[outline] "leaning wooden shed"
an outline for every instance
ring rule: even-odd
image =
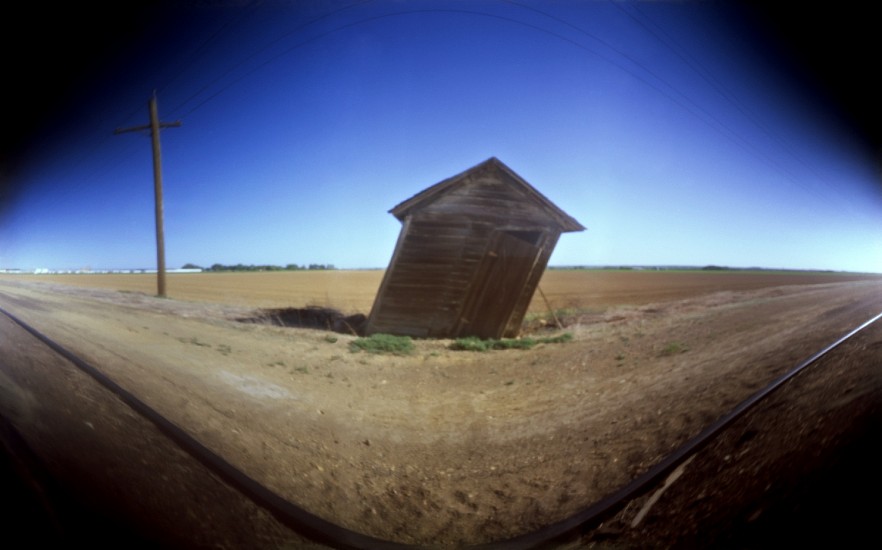
[[[403,224],[396,247],[374,303],[366,328],[366,334],[383,333],[421,337],[453,338],[467,336],[486,338],[512,337],[518,335],[525,314],[561,232],[584,231],[583,226],[556,206],[497,158],[491,158],[478,165],[428,188],[390,210]]]

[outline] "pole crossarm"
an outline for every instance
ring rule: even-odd
[[[152,131],[152,125],[148,124],[144,125],[126,128],[118,128],[113,131],[114,135],[130,132],[145,131]],[[179,119],[178,121],[170,122],[166,123],[162,122],[159,123],[159,128],[182,127],[182,123]]]

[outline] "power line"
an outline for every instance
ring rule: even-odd
[[[272,63],[298,49],[334,34],[359,26],[389,18],[428,13],[447,13],[490,18],[515,24],[556,38],[594,55],[632,76],[694,116],[742,149],[758,158],[780,173],[797,186],[823,200],[824,198],[813,189],[802,184],[792,172],[714,115],[641,61],[597,36],[561,18],[542,10],[511,0],[501,0],[506,3],[531,11],[558,22],[590,38],[636,66],[675,93],[675,96],[612,57],[564,35],[544,27],[507,16],[472,10],[454,9],[426,9],[404,10],[363,18],[334,28],[297,43],[266,59],[215,91],[180,116],[186,118],[231,88]],[[352,5],[315,19],[277,38],[232,67],[185,100],[182,105],[194,99],[207,90],[210,86],[282,40],[320,19],[354,6]]]
[[[651,19],[637,4],[631,4],[632,9],[639,13],[643,19],[637,17],[627,10],[618,2],[611,2],[616,8],[654,37],[679,58],[752,123],[765,135],[776,143],[791,157],[817,178],[826,188],[833,191],[851,207],[853,206],[850,200],[843,196],[839,190],[828,182],[778,134],[771,131],[739,98],[714,76],[712,72],[693,56],[656,22]],[[801,188],[814,192],[800,184]],[[647,25],[652,24],[658,32]],[[794,175],[791,180],[798,183]]]
[[[262,2],[255,2],[244,14],[234,21],[228,21],[213,33],[204,41],[196,49],[191,55],[188,61],[186,61],[181,69],[164,83],[157,88],[157,93],[160,94],[170,85],[189,70],[208,50],[209,45],[216,42],[223,36],[228,34],[237,27],[242,25],[245,21],[256,13]]]
[[[641,81],[648,84],[662,95],[698,118],[707,125],[748,153],[758,158],[780,173],[797,186],[823,200],[825,199],[813,189],[802,184],[793,173],[722,121],[715,115],[700,105],[685,93],[659,75],[649,67],[626,52],[616,47],[586,30],[548,12],[513,0],[500,0],[506,3],[534,12],[565,25],[594,40],[633,63],[676,93],[683,101],[677,99],[646,80],[638,77]],[[635,73],[617,63],[612,63],[637,78]],[[612,2],[618,9],[624,11],[622,7],[616,2]]]
[[[312,19],[273,39],[247,56],[236,63],[228,67],[224,72],[201,87],[197,91],[193,93],[170,112],[175,113],[182,109],[184,105],[195,99],[213,85],[219,82],[225,77],[288,37],[318,22],[347,10],[366,4],[374,2],[374,0],[362,0],[362,1],[347,5]],[[240,78],[235,80],[229,85],[222,88],[220,92],[213,94],[207,99],[201,102],[181,116],[185,117],[195,111],[203,105],[242,79]],[[252,74],[253,71],[246,73],[246,76]]]
[[[295,50],[322,39],[345,30],[389,18],[412,15],[432,13],[455,14],[484,17],[512,23],[559,39],[596,56],[626,72],[691,113],[701,118],[692,108],[631,69],[599,51],[574,40],[566,36],[543,27],[514,18],[490,13],[471,10],[457,9],[417,9],[399,11],[368,17],[336,27],[300,42],[263,61],[218,90],[185,113],[182,118],[191,114],[227,90],[271,63]],[[204,91],[209,86],[205,86],[199,91]],[[644,67],[647,73],[652,74],[649,70]],[[663,82],[662,78],[652,75]],[[640,63],[632,58],[633,63]],[[198,94],[194,94],[188,101]],[[241,62],[235,66],[241,66]],[[676,90],[672,85],[671,89]]]

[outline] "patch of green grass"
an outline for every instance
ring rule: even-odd
[[[573,337],[571,333],[564,333],[554,337],[510,339],[482,339],[475,337],[469,337],[457,339],[451,344],[450,349],[461,351],[476,351],[483,352],[493,350],[520,349],[530,349],[538,344],[561,343],[571,341]]]
[[[660,351],[660,356],[669,356],[676,355],[687,352],[689,349],[687,345],[681,342],[675,342],[671,342]]]
[[[350,342],[350,348],[352,352],[365,351],[369,353],[386,353],[398,355],[405,355],[411,353],[414,349],[413,340],[407,336],[397,336],[386,334],[374,334],[368,337],[359,338]]]
[[[490,349],[490,345],[488,341],[475,337],[466,337],[457,339],[450,345],[450,349],[461,351],[486,351]]]
[[[329,343],[336,343],[338,340],[338,338],[334,336],[329,335],[324,337],[324,340]]]
[[[536,341],[539,343],[549,344],[564,343],[572,341],[573,337],[572,333],[567,332],[554,337],[548,337],[540,338]]]
[[[482,352],[492,350],[496,340],[483,340],[477,337],[466,337],[457,339],[450,345],[450,349],[461,351],[477,351]]]

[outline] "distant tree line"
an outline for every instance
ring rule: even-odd
[[[274,271],[290,271],[313,270],[334,270],[337,268],[332,264],[310,264],[306,265],[288,264],[286,266],[272,265],[255,265],[251,264],[247,265],[243,264],[228,265],[216,263],[211,266],[206,268],[190,263],[183,265],[183,269],[201,269],[207,272],[251,272]]]

